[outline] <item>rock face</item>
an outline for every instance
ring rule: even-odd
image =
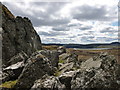
[[[19,17],[15,17],[3,4],[2,7],[2,38],[3,36],[2,45],[3,43],[2,52],[2,59],[4,64],[5,64],[15,55],[23,51],[24,52],[29,56],[30,55],[37,50],[40,50],[41,48],[41,41],[38,35],[34,29],[31,22],[28,18],[24,17],[25,18]]]

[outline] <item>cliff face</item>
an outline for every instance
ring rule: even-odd
[[[24,52],[29,56],[34,52],[41,49],[41,42],[40,38],[34,29],[31,22],[28,18],[24,17],[24,18],[18,16],[16,17],[8,10],[6,6],[2,5],[2,39],[3,37],[2,44],[2,56],[3,64],[7,64],[5,63],[10,60],[13,56],[23,51]]]

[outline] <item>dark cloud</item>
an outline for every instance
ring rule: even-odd
[[[74,19],[83,20],[100,20],[104,21],[113,19],[115,17],[111,16],[105,16],[108,14],[107,7],[103,6],[99,7],[99,8],[94,6],[84,5],[82,6],[76,7],[71,10],[71,13]]]

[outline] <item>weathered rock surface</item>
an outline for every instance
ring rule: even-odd
[[[52,68],[51,63],[48,58],[47,59],[44,55],[40,54],[38,54],[34,56],[30,56],[32,57],[27,60],[29,61],[27,61],[25,66],[21,74],[18,79],[18,83],[15,85],[15,89],[26,88],[28,89],[32,87],[35,81],[41,78],[46,74],[51,75],[53,75],[54,71],[53,66]]]
[[[60,82],[66,86],[66,90],[71,90],[71,81],[73,77],[76,72],[77,71],[70,71],[66,72],[60,75],[59,78]]]
[[[46,90],[64,90],[65,86],[65,85],[60,82],[58,78],[59,77],[49,76],[45,75],[45,76],[38,80],[36,80],[32,88],[31,89],[31,90],[36,88],[40,89],[38,88],[44,88]]]
[[[66,53],[66,48],[63,46],[61,46],[57,48],[58,53],[60,54],[58,55],[65,53]]]
[[[57,50],[42,50],[38,51],[32,54],[34,55],[41,54],[45,56],[47,58],[48,58],[51,63],[52,66],[54,67],[58,67],[59,58],[59,54],[58,54]]]
[[[67,53],[62,53],[64,54],[59,55],[59,59],[61,60],[65,60],[71,55]]]
[[[12,80],[16,80],[18,78],[22,71],[24,67],[24,62],[23,61],[21,62],[17,62],[17,63],[5,68],[4,67],[1,74],[2,76],[2,78],[0,78],[0,81],[4,82]]]
[[[3,28],[2,33],[2,39],[3,37],[2,44],[3,44],[2,47],[2,56],[3,64],[6,64],[13,56],[18,54],[19,53],[23,51],[24,52],[29,56],[30,55],[37,50],[40,50],[41,48],[41,41],[38,35],[34,29],[31,22],[28,18],[24,17],[25,18],[20,17],[16,17],[8,10],[6,6],[2,5],[2,30]]]
[[[45,56],[51,61],[51,65],[54,67],[58,67],[59,57],[59,55],[57,51],[55,50],[49,51],[51,50],[41,50],[40,53]]]
[[[21,52],[14,56],[8,61],[8,65],[6,66],[9,66],[17,63],[18,62],[22,62],[23,60],[24,64],[28,58],[28,55],[22,51],[23,52]]]
[[[5,82],[10,80],[14,80],[18,78],[22,71],[24,67],[26,61],[28,57],[24,52],[21,52],[11,58],[8,62],[8,63],[5,67],[7,68],[2,68],[2,75],[1,73],[2,77],[0,80],[0,81]]]
[[[63,73],[67,71],[69,71],[73,68],[74,64],[72,61],[71,63],[67,63],[62,65],[59,69],[60,72]]]
[[[118,76],[118,70],[120,70],[119,65],[117,65],[115,58],[112,56],[110,56],[105,53],[103,54],[100,55],[100,56],[93,58],[95,59],[90,59],[85,62],[81,65],[81,69],[77,71],[76,72],[76,73],[71,82],[71,87],[73,90],[77,90],[79,88],[120,88],[120,83],[117,82],[120,82],[120,76]]]

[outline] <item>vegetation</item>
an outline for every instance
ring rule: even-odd
[[[62,73],[58,70],[53,74],[56,76],[60,76],[61,74]]]
[[[14,80],[16,81],[9,81],[4,83],[0,85],[0,88],[13,88],[14,86],[18,81],[19,80]]]
[[[42,48],[44,49],[51,50],[55,50],[59,47],[58,46],[54,45],[48,45],[50,46],[43,45]]]
[[[120,55],[119,51],[120,49],[120,48],[114,49],[116,48],[112,49],[107,49],[101,50],[103,49],[99,50],[94,50],[90,49],[92,50],[88,49],[89,50],[85,49],[84,50],[82,49],[75,50],[71,48],[66,50],[68,51],[66,52],[72,53],[73,52],[77,54],[78,56],[78,60],[81,61],[86,60],[94,56],[96,56],[100,54],[102,52],[106,52],[110,55],[114,55],[115,56],[118,63],[119,65],[120,63],[120,59],[119,61]]]
[[[59,63],[64,63],[66,61],[62,60],[59,60]]]

